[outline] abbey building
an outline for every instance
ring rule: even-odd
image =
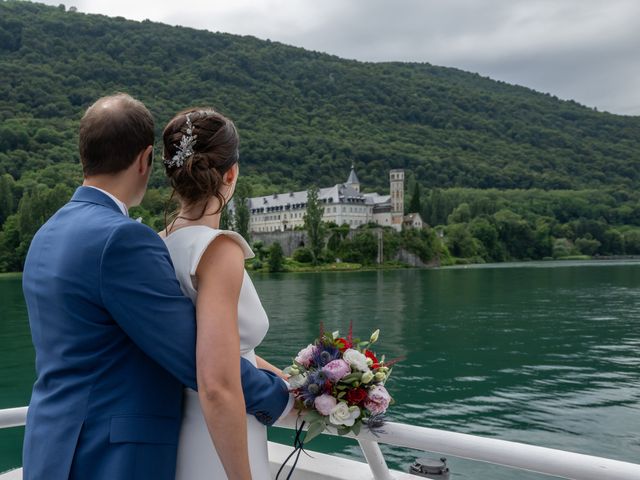
[[[404,215],[404,170],[395,170],[389,171],[390,195],[381,195],[377,193],[361,193],[359,181],[353,166],[346,182],[319,189],[319,202],[324,211],[323,218],[324,222],[333,222],[339,225],[346,224],[355,229],[361,225],[372,222],[382,226],[390,226],[399,231],[404,227],[421,228],[422,224],[419,214]],[[249,228],[251,232],[268,232],[292,230],[296,227],[303,227],[307,201],[307,191],[296,191],[251,198],[249,202],[250,218]]]

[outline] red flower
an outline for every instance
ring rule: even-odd
[[[379,361],[378,360],[374,354],[374,353],[368,350],[365,350],[364,353],[365,356],[373,361],[373,363],[371,367],[372,371],[380,367]]]
[[[353,343],[344,338],[339,338],[335,340],[335,346],[342,352],[347,351],[345,350],[349,349],[353,347]]]
[[[356,388],[348,391],[346,398],[348,403],[352,405],[357,405],[363,402],[367,397],[367,391],[363,388]]]

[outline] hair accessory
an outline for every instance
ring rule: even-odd
[[[193,135],[193,125],[190,118],[190,114],[186,114],[186,134],[183,134],[179,144],[176,148],[176,152],[171,159],[163,159],[163,163],[168,167],[181,167],[186,159],[194,153],[193,148],[196,142],[197,135]]]

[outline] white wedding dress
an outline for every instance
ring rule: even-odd
[[[222,480],[227,478],[210,436],[200,405],[197,392],[187,388],[184,392],[184,408],[178,447],[176,480]],[[190,226],[178,229],[164,239],[170,253],[182,291],[195,303],[197,295],[197,287],[195,273],[200,260],[207,247],[218,235],[223,234],[235,240],[242,248],[246,258],[251,258],[255,255],[242,236],[232,231],[215,229],[205,226]],[[256,364],[254,348],[261,343],[268,330],[268,318],[250,278],[245,270],[238,305],[238,325],[240,337],[241,356]],[[251,471],[253,480],[270,480],[266,427],[251,415],[247,415],[248,447]]]

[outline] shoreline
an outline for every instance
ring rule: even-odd
[[[569,257],[554,259],[526,260],[517,260],[501,262],[485,263],[463,263],[447,265],[420,267],[403,264],[364,265],[345,262],[343,265],[336,263],[318,266],[298,267],[294,269],[285,270],[278,272],[270,272],[267,270],[254,270],[247,267],[247,272],[262,274],[279,273],[279,274],[302,273],[343,272],[354,272],[388,270],[426,270],[449,269],[479,268],[487,266],[497,267],[524,266],[528,264],[559,263],[557,264],[576,262],[592,263],[605,262],[622,262],[627,261],[636,262],[640,262],[640,255],[623,255],[621,256]],[[0,279],[15,277],[20,277],[23,272],[0,272]]]

